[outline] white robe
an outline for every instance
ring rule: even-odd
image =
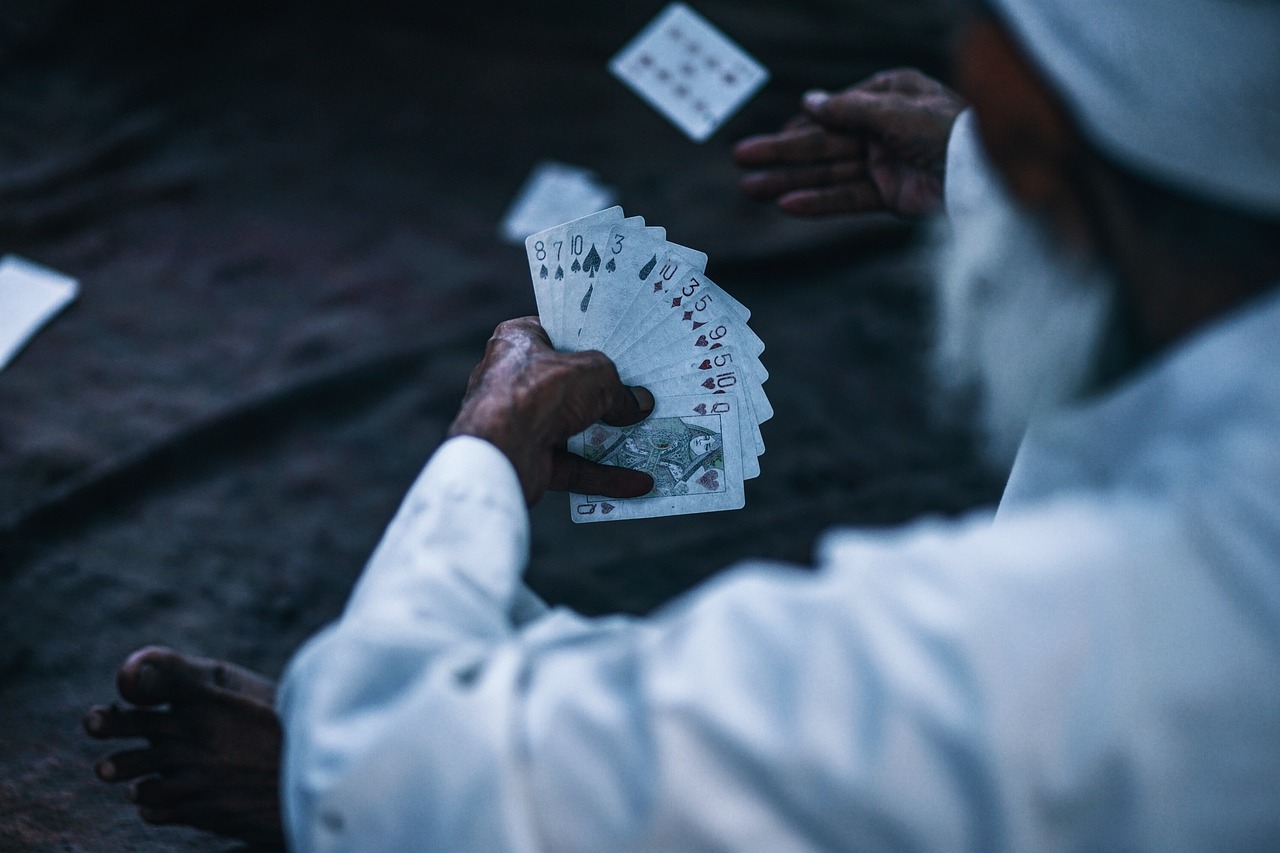
[[[888,533],[838,529],[819,541],[816,572],[756,562],[734,567],[650,618],[586,619],[561,609],[539,613],[519,581],[528,559],[528,519],[514,472],[500,452],[479,439],[453,439],[440,448],[410,491],[339,620],[300,651],[283,680],[279,709],[287,733],[281,792],[289,842],[299,851],[456,851],[1155,850],[1265,850],[1280,843],[1280,296],[1275,291],[1200,333],[1112,391],[1039,422],[1024,443],[998,515],[923,521]]]

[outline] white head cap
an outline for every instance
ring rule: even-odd
[[[1035,63],[1044,72],[1089,139],[1116,162],[1171,188],[1272,218],[1280,214],[1280,0],[988,0]]]

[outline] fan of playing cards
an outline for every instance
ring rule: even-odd
[[[614,361],[624,383],[647,387],[657,400],[654,412],[643,423],[625,428],[598,424],[569,440],[570,451],[597,462],[645,471],[654,478],[654,490],[643,498],[621,499],[571,494],[571,515],[578,522],[639,518],[742,508],[745,502],[743,481],[759,475],[758,457],[765,450],[759,426],[774,414],[762,387],[768,375],[759,359],[765,345],[748,327],[749,311],[704,275],[707,255],[666,241],[664,228],[646,227],[641,217],[625,218],[619,206],[528,236],[526,246],[540,319],[556,348],[563,351],[601,350]]]

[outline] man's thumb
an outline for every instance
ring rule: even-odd
[[[640,386],[622,386],[620,393],[615,398],[614,406],[602,417],[603,422],[618,426],[626,426],[640,422],[650,415],[655,407],[655,400],[651,392]]]

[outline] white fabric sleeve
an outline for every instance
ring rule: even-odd
[[[1138,839],[1137,848],[1165,849],[1208,814],[1225,813],[1268,768],[1233,782],[1223,773],[1173,772],[1178,756],[1149,747],[1155,724],[1162,743],[1196,744],[1204,719],[1163,715],[1212,681],[1212,691],[1229,690],[1260,656],[1232,660],[1244,643],[1221,595],[1174,523],[1153,523],[1146,508],[1069,501],[992,527],[985,515],[957,523],[932,522],[885,534],[847,533],[826,538],[817,572],[754,563],[725,573],[652,618],[585,619],[557,609],[517,631],[505,617],[524,556],[524,512],[512,474],[487,449],[445,447],[409,495],[422,506],[397,516],[343,620],[309,644],[290,666],[279,703],[286,736],[281,788],[289,843],[296,851],[505,851],[720,850],[1105,849],[1119,837]],[[1244,728],[1231,720],[1212,744],[1254,743],[1279,715],[1268,712]],[[1190,785],[1213,807],[1178,820],[1165,795]],[[1183,693],[1158,693],[1146,679],[1156,672],[1194,672]],[[1207,635],[1231,654],[1205,657]]]
[[[519,581],[528,553],[528,518],[518,478],[507,459],[492,444],[462,436],[442,444],[412,486],[361,577],[341,619],[311,641],[293,661],[282,682],[278,704],[286,739],[282,767],[282,809],[292,850],[369,849],[368,838],[342,831],[353,802],[340,793],[345,784],[362,784],[376,803],[380,787],[397,782],[393,769],[410,754],[398,744],[429,720],[442,721],[435,732],[465,756],[468,726],[492,724],[489,715],[502,713],[501,704],[470,688],[480,670],[500,666],[485,659],[487,650],[513,633],[512,614],[525,619],[543,606]],[[465,761],[438,777],[445,787],[467,784]],[[442,769],[423,762],[422,776]],[[404,807],[404,797],[384,799]],[[465,849],[446,844],[435,849]],[[437,791],[441,803],[452,799]],[[460,838],[446,830],[441,837]]]
[[[497,637],[510,630],[506,617],[516,600],[528,552],[528,518],[519,481],[507,458],[489,443],[472,437],[457,437],[442,445],[411,487],[356,586],[342,621],[372,621],[386,624],[433,625],[444,619],[474,630],[483,627]]]
[[[978,134],[973,109],[965,109],[953,124],[947,150],[944,189],[945,208],[948,216],[958,227],[997,200],[1006,200],[1006,194],[998,176],[986,155]]]

